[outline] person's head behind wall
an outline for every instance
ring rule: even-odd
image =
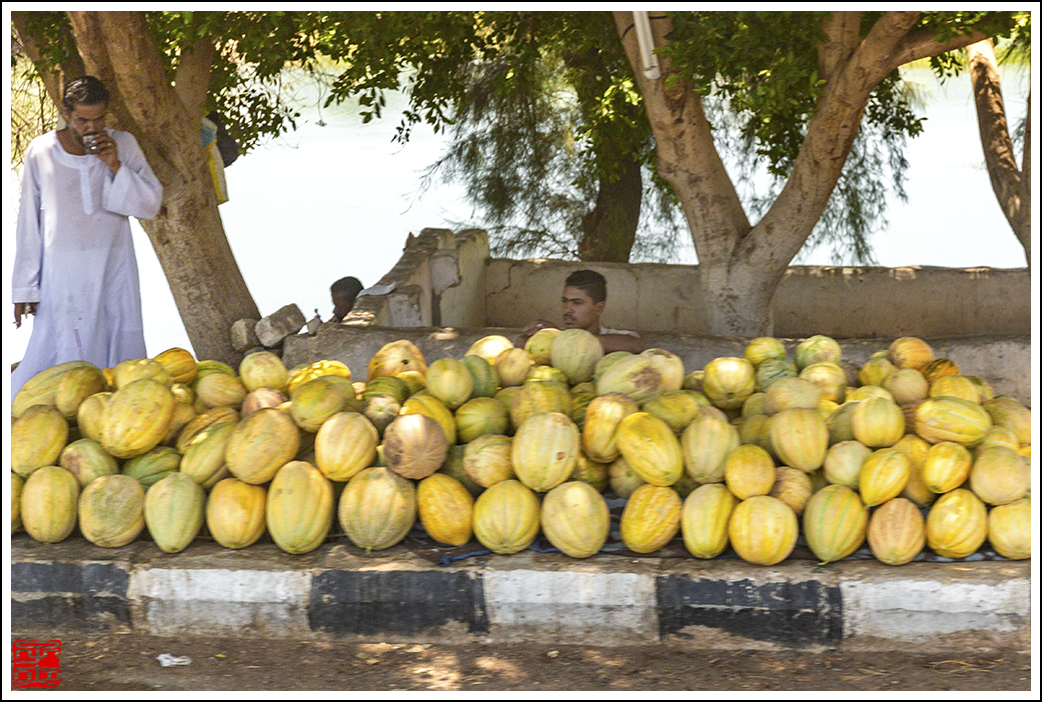
[[[62,115],[67,125],[81,142],[85,135],[100,133],[104,128],[104,122],[110,99],[110,92],[100,80],[93,76],[85,76],[68,81],[65,85],[62,98]]]
[[[562,315],[565,328],[582,328],[594,334],[600,334],[600,318],[606,306],[606,282],[603,276],[595,271],[584,269],[574,272],[566,278],[562,299]]]
[[[346,315],[350,312],[354,305],[355,300],[358,294],[363,288],[362,283],[355,277],[348,276],[340,279],[333,283],[330,289],[332,300],[334,304],[333,319],[338,322],[343,320]]]

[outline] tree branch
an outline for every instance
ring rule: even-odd
[[[988,38],[985,34],[976,31],[968,34],[955,37],[943,42],[937,41],[933,34],[933,30],[929,28],[917,28],[907,33],[903,39],[899,48],[892,61],[893,68],[924,58],[938,56],[948,52],[964,48],[972,44]]]
[[[1030,258],[1030,202],[1024,188],[1022,174],[1016,163],[1013,145],[1009,132],[993,42],[987,39],[967,46],[967,55],[977,112],[981,143],[992,187],[1001,208],[1008,222]]]
[[[82,59],[74,52],[62,63],[51,66],[44,64],[42,46],[45,39],[34,34],[30,20],[30,13],[23,11],[12,11],[11,18],[20,44],[38,71],[49,96],[55,105],[60,110],[64,83],[73,78],[85,75],[86,71]],[[69,44],[72,44],[72,37],[69,37]]]
[[[741,240],[751,229],[746,213],[715,146],[709,122],[705,115],[700,96],[681,79],[674,88],[666,89],[667,81],[673,73],[669,61],[659,54],[661,78],[653,81],[645,77],[631,12],[617,11],[613,13],[618,33],[640,90],[655,139],[658,156],[657,172],[674,187],[680,199],[700,260],[716,259],[724,262],[730,257]],[[649,12],[655,48],[660,48],[669,44],[667,37],[674,27],[665,12]]]
[[[193,46],[182,51],[177,67],[174,82],[176,91],[189,116],[193,118],[200,118],[204,115],[213,61],[216,51],[216,44],[212,36],[204,35]]]
[[[822,20],[822,28],[825,34],[825,38],[818,50],[818,74],[820,79],[829,80],[837,68],[853,54],[858,45],[861,16],[860,12],[836,12],[832,13],[831,17]]]
[[[69,12],[68,15],[79,54],[83,61],[86,73],[93,75],[105,84],[110,93],[109,113],[111,117],[106,121],[111,126],[120,130],[137,131],[135,121],[127,111],[123,95],[114,73],[111,61],[108,55],[97,19],[98,12]]]

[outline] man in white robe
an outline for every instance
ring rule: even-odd
[[[113,367],[122,360],[146,357],[137,266],[128,217],[151,219],[159,213],[164,190],[150,168],[135,138],[129,133],[103,128],[109,93],[97,78],[87,77],[67,83],[62,108],[67,127],[37,137],[29,146],[25,156],[17,231],[17,247],[12,278],[15,323],[19,326],[24,314],[35,314],[32,334],[23,359],[12,375],[12,397],[33,374],[70,360],[87,360],[100,368]]]

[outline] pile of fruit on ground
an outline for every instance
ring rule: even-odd
[[[173,554],[204,534],[228,549],[246,548],[266,534],[284,551],[298,555],[319,547],[336,530],[366,552],[390,548],[419,523],[433,541],[453,547],[476,543],[500,555],[531,547],[539,534],[568,557],[585,558],[602,550],[611,528],[608,500],[626,500],[617,527],[625,548],[643,554],[659,551],[678,535],[693,558],[715,558],[730,548],[744,561],[771,566],[789,557],[800,538],[820,562],[838,561],[866,545],[877,559],[892,566],[910,562],[926,548],[945,558],[965,558],[987,543],[1004,558],[1030,558],[1030,410],[1013,398],[994,395],[987,381],[961,373],[956,361],[938,357],[924,340],[904,336],[859,366],[843,360],[838,342],[820,335],[800,341],[790,359],[780,339],[753,339],[740,357],[718,357],[699,370],[685,369],[679,356],[663,349],[605,355],[596,337],[583,330],[544,329],[520,349],[500,335],[478,340],[463,357],[426,362],[418,347],[403,339],[386,345],[369,361],[367,382],[352,382],[349,368],[335,360],[289,369],[267,350],[247,355],[237,369],[176,349],[102,370],[86,362],[68,362],[38,374],[17,393],[12,406],[12,527],[43,543],[58,543],[76,531],[96,546],[121,547],[147,531],[158,547]]]

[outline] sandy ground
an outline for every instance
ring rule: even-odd
[[[162,638],[132,634],[64,635],[51,632],[13,633],[12,640],[61,638],[61,691],[118,691],[251,690],[280,691],[337,690],[404,691],[522,691],[526,690],[635,691],[726,690],[751,692],[797,690],[874,691],[926,690],[937,691],[1031,691],[1031,655],[1023,652],[1001,652],[961,656],[899,652],[836,652],[681,650],[664,646],[622,647],[470,644],[466,645],[358,643],[204,638]],[[192,661],[186,665],[163,667],[157,659],[162,653]]]

